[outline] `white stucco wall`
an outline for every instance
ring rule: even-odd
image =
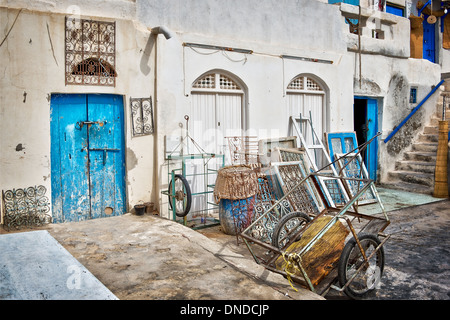
[[[153,96],[154,86],[154,70],[153,39],[148,30],[132,20],[116,19],[116,70],[119,75],[115,87],[83,86],[65,85],[64,14],[52,12],[42,12],[24,9],[19,13],[18,9],[0,7],[1,37],[3,40],[18,14],[17,20],[7,38],[0,48],[1,73],[0,78],[0,107],[1,123],[0,184],[2,191],[41,185],[46,186],[48,198],[51,202],[50,155],[51,146],[50,135],[50,98],[52,93],[97,93],[122,95],[124,99],[126,160],[127,170],[127,186],[128,204],[133,205],[140,201],[149,202],[153,195],[153,173],[154,135],[132,138],[129,105],[130,97],[141,98]],[[23,150],[15,151],[18,144],[22,144]],[[64,6],[58,6],[56,11],[64,10]],[[44,5],[41,1],[35,5]],[[14,5],[20,5],[18,0]],[[88,12],[85,7],[83,11]]]

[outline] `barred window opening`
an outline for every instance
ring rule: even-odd
[[[65,43],[66,85],[86,85],[109,86],[115,86],[115,80],[117,76],[115,69],[115,64],[116,60],[115,55],[116,27],[115,22],[108,22],[79,19],[70,18],[66,17],[65,24]]]

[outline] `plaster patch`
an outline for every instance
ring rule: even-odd
[[[127,169],[130,170],[134,169],[137,165],[138,163],[138,159],[136,156],[136,155],[132,149],[128,148],[127,147],[126,157]]]

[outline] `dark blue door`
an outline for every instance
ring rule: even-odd
[[[429,24],[427,21],[428,16],[424,14],[423,29],[423,58],[432,62],[435,63],[435,47],[436,49],[435,42],[435,24]]]
[[[123,98],[115,95],[58,95],[52,95],[51,104],[51,144],[52,200],[53,218],[55,223],[92,219],[103,217],[120,215],[125,212],[125,174],[123,123]]]

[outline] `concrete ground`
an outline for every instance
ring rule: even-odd
[[[152,214],[141,216],[127,214],[123,216],[75,223],[49,225],[44,228],[72,255],[119,299],[126,300],[322,300],[323,298],[306,289],[297,287],[298,292],[293,290],[286,279],[279,275],[268,271],[254,262],[244,244],[238,243],[235,236],[228,236],[221,232],[219,226],[196,231],[174,222],[160,218]],[[449,215],[449,202],[426,196],[379,188],[380,195],[392,221],[390,228],[396,235],[386,245],[386,275],[383,279],[380,289],[372,299],[396,299],[395,291],[406,290],[404,279],[414,279],[406,275],[419,259],[424,270],[430,262],[430,257],[421,260],[417,247],[407,248],[401,247],[401,243],[415,244],[418,230],[424,239],[444,230],[439,228],[448,227]],[[441,257],[437,256],[432,263],[439,265],[436,269],[448,278],[448,253]],[[445,236],[433,244],[436,248],[428,251],[438,254],[441,247],[446,245],[448,251],[448,237]],[[419,283],[430,296],[433,289],[424,288],[425,280],[414,280],[411,285]],[[362,207],[365,211],[376,213],[378,209],[372,205]],[[325,298],[339,298],[339,295],[331,294]],[[449,287],[444,280],[442,287],[444,291]],[[435,285],[435,280],[427,280],[430,286]],[[428,248],[424,243],[422,249]],[[416,277],[424,276],[423,272]],[[0,233],[6,232],[0,228]],[[434,278],[441,280],[441,276]],[[440,293],[437,297],[444,297]],[[403,255],[398,254],[399,249]]]
[[[294,291],[284,277],[269,272],[257,264],[248,256],[241,255],[238,251],[244,249],[242,244],[238,250],[231,250],[226,243],[215,241],[198,232],[177,223],[149,214],[142,216],[127,214],[123,216],[73,223],[48,225],[45,229],[85,267],[118,298],[122,300],[259,300],[314,300],[323,298],[305,289],[298,288],[298,292]],[[227,242],[236,244],[234,236],[228,236]],[[60,272],[67,275],[66,270],[62,268]]]

